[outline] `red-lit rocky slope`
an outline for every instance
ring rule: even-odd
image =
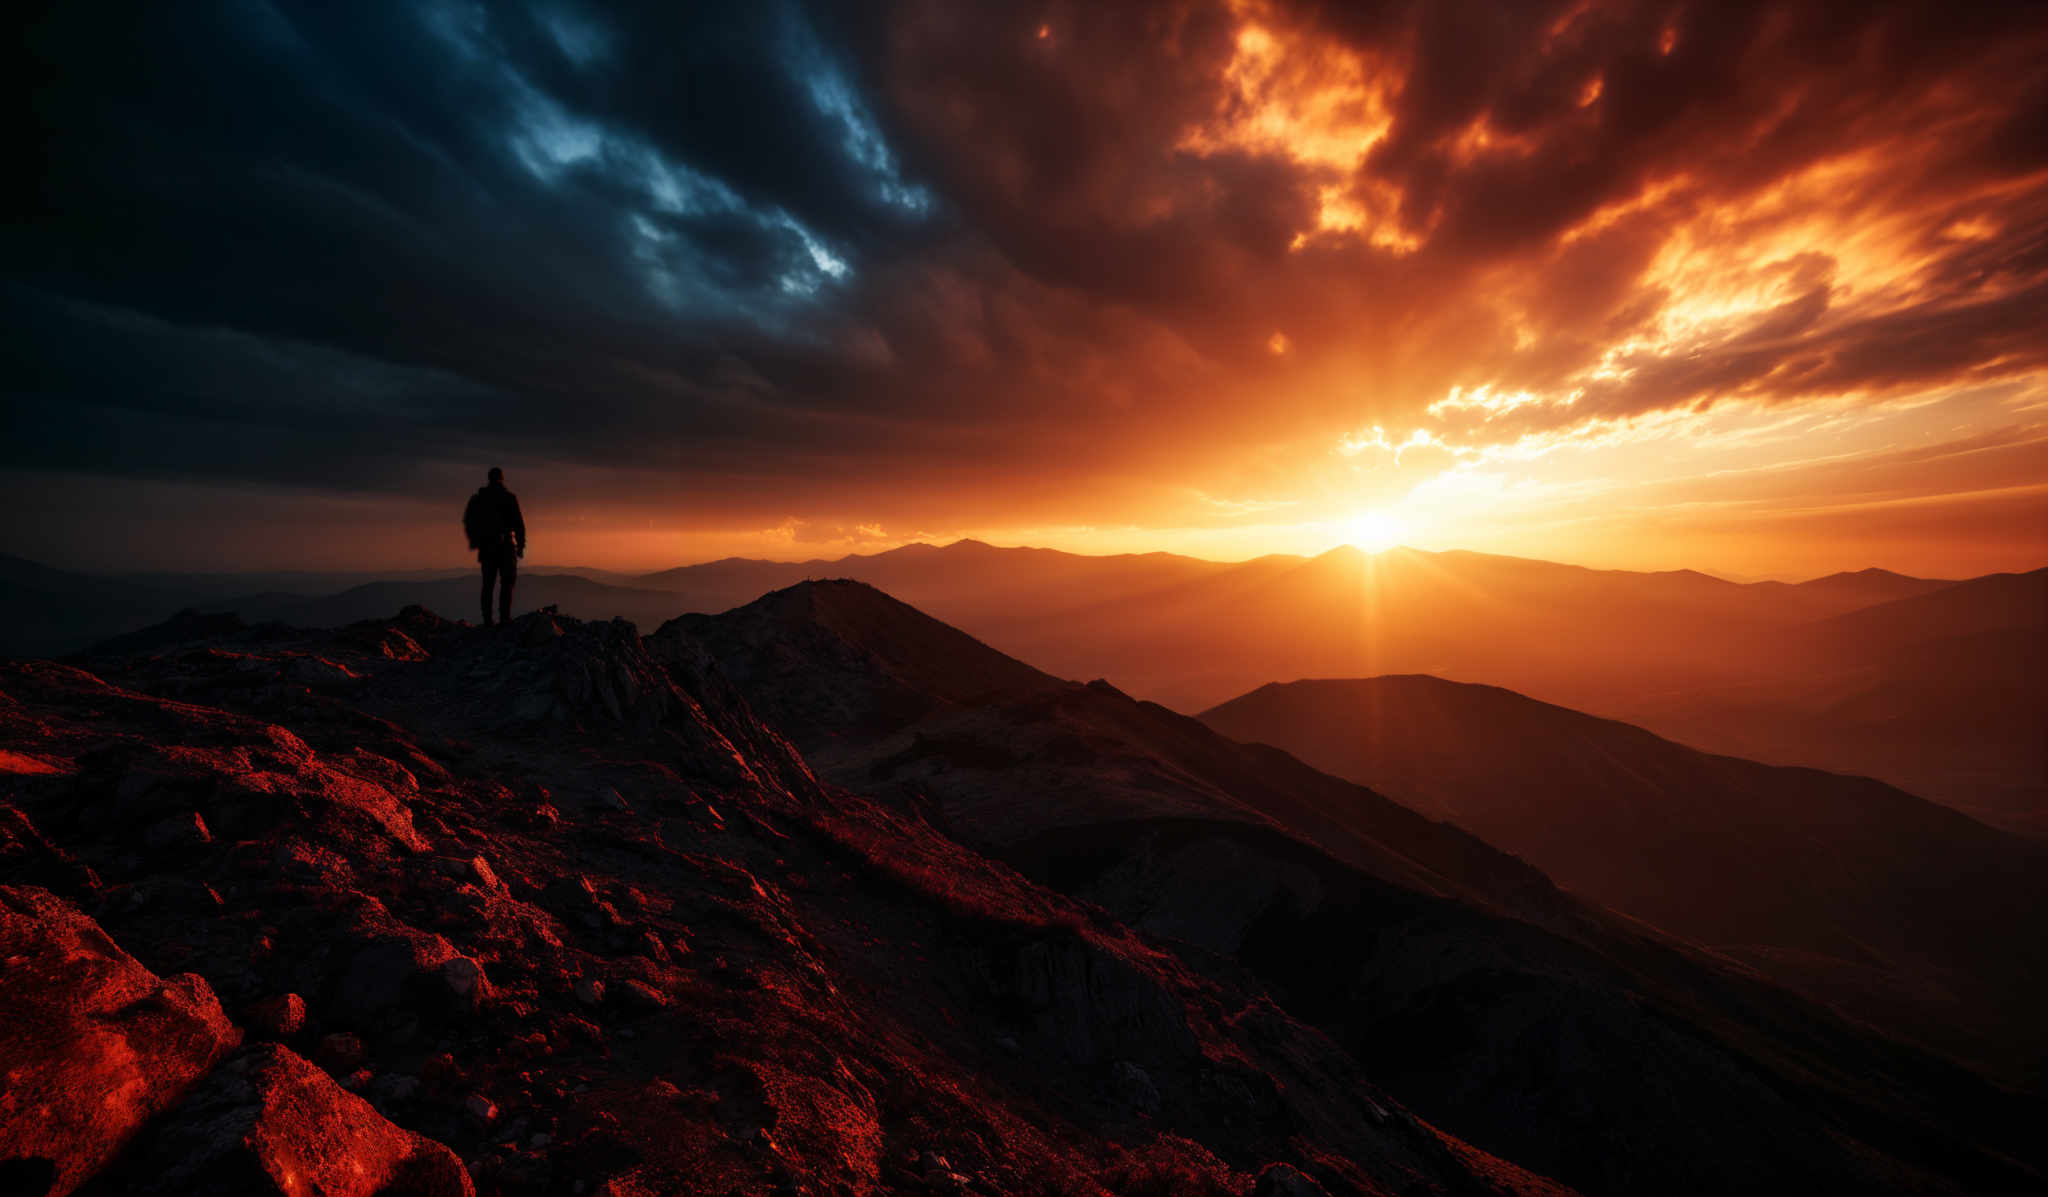
[[[1286,1013],[1242,969],[1196,966],[1097,907],[1063,897],[945,836],[915,812],[829,786],[686,645],[653,656],[628,624],[580,624],[542,614],[487,632],[415,612],[330,635],[193,623],[127,639],[120,657],[0,665],[0,1188],[10,1193],[550,1194],[757,1193],[1545,1193],[1559,1188],[1421,1121],[1329,1037]]]

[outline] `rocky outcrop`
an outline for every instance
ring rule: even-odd
[[[146,1121],[175,1104],[192,1084],[240,1040],[206,981],[190,973],[161,979],[114,944],[91,918],[44,890],[0,885],[0,1084],[0,1170],[25,1192],[68,1194],[115,1155]]]
[[[282,1046],[262,1043],[231,1059],[198,1085],[180,1108],[147,1133],[113,1179],[116,1187],[143,1197],[204,1193],[233,1197],[467,1197],[475,1189],[460,1160],[445,1146],[391,1124],[366,1101],[342,1089],[321,1069]]]

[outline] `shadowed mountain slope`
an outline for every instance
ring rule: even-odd
[[[1844,571],[1800,583],[1764,582],[1750,584],[1750,591],[1762,595],[1771,595],[1823,616],[1932,592],[1953,585],[1951,581],[1913,577],[1878,568]]]
[[[2017,632],[2037,627],[2048,620],[2048,568],[2025,573],[1989,575],[1913,596],[1902,597],[1835,616],[1823,625],[1826,634],[1846,645],[1875,640],[1886,644],[1903,645],[1983,632]]]
[[[22,558],[0,554],[0,654],[39,656],[74,651],[96,639],[163,619],[181,606],[180,594],[151,585],[105,578],[47,567]]]
[[[1772,763],[1808,765],[1877,776],[2006,829],[2048,839],[2048,740],[2043,721],[2048,708],[2048,569],[2024,574],[1990,576],[1837,616],[1777,645],[1782,658],[1774,669],[1752,668],[1751,676],[1733,684],[1674,691],[1613,712],[1685,742]]]
[[[1051,678],[860,582],[840,581],[802,583],[720,616],[683,616],[649,638],[657,654],[703,654],[772,723],[789,728],[808,758],[837,780],[938,796],[942,824],[975,845],[1006,851],[1083,828],[1158,820],[1217,820],[1287,830],[1380,877],[1429,892],[1499,902],[1532,919],[1568,913],[1542,875],[1455,830],[1354,785],[1317,772],[1283,753],[1238,744],[1156,704],[1139,703],[1101,682],[1084,685]],[[926,785],[943,774],[949,785]]]
[[[1316,1022],[1425,1113],[1473,1142],[1593,1193],[1787,1191],[1913,1188],[1959,1168],[1988,1188],[2036,1183],[1962,1144],[1986,1138],[2018,1152],[2039,1102],[2005,1095],[1970,1073],[1840,1019],[1736,966],[1560,893],[1530,867],[1366,789],[1319,774],[1278,750],[1232,742],[1196,721],[1098,684],[1056,683],[865,586],[847,582],[807,583],[719,616],[677,619],[648,640],[657,658],[703,662],[734,681],[752,709],[814,721],[786,726],[822,777],[919,813],[936,827],[1173,944],[1190,965],[1218,976],[1255,976],[1290,1014]],[[949,694],[902,702],[929,654],[912,644],[946,645],[952,660],[1005,677],[976,699],[948,677]]]
[[[2018,929],[2048,924],[2048,849],[1872,780],[1699,753],[1626,724],[1600,719],[1502,690],[1418,675],[1270,684],[1203,714],[1202,721],[1234,738],[1277,745],[1323,770],[1391,793],[1539,866],[1566,888],[1688,938],[1738,955],[1778,978],[1868,1018],[2037,1081],[2046,1047],[2037,1013],[2048,996],[2048,944]]]

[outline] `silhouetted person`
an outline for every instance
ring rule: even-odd
[[[466,506],[463,522],[470,547],[477,551],[482,570],[481,608],[483,625],[492,625],[492,596],[495,583],[499,583],[498,622],[509,621],[518,562],[526,546],[526,531],[516,496],[503,486],[503,470],[494,466],[488,472],[488,484],[473,495]]]

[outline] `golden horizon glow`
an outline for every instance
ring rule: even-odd
[[[1756,24],[1713,11],[1582,0],[1548,15],[1502,7],[1488,36],[1404,10],[1370,18],[1278,0],[1207,0],[1156,12],[1112,5],[997,14],[925,0],[903,6],[848,94],[815,97],[857,156],[862,198],[829,222],[765,180],[718,199],[838,264],[829,282],[661,313],[611,337],[565,339],[516,372],[492,331],[442,364],[436,348],[395,340],[387,360],[65,299],[51,311],[200,395],[219,378],[281,394],[318,374],[344,389],[303,409],[221,398],[197,465],[14,475],[12,553],[65,561],[83,526],[117,567],[423,568],[461,559],[444,511],[501,462],[532,513],[538,559],[634,572],[734,555],[798,561],[964,538],[1085,553],[1168,551],[1217,560],[1359,548],[1463,549],[1610,567],[1795,578],[1870,567],[1953,578],[2048,564],[2048,333],[2041,327],[2048,178],[2029,107],[2048,29],[1971,22],[1937,45],[1886,9],[1857,26],[1857,55],[1813,55],[1842,29],[1795,4]],[[350,386],[415,401],[437,441],[416,451],[362,446],[359,466],[232,473],[225,445],[323,446],[357,410]],[[534,186],[587,193],[594,213],[650,189],[663,213],[682,174],[649,143],[648,156],[575,154]],[[713,232],[697,265],[664,257],[691,238],[642,212],[677,300],[693,271],[748,273],[774,253],[726,262]],[[87,375],[98,358],[81,348],[57,370]],[[551,422],[586,398],[588,428]],[[500,390],[527,416],[497,421]],[[942,198],[942,222],[906,197]],[[564,311],[597,329],[610,315]]]
[[[1405,526],[1399,518],[1386,511],[1368,511],[1353,518],[1347,525],[1348,543],[1371,553],[1382,552],[1400,545],[1406,533]]]

